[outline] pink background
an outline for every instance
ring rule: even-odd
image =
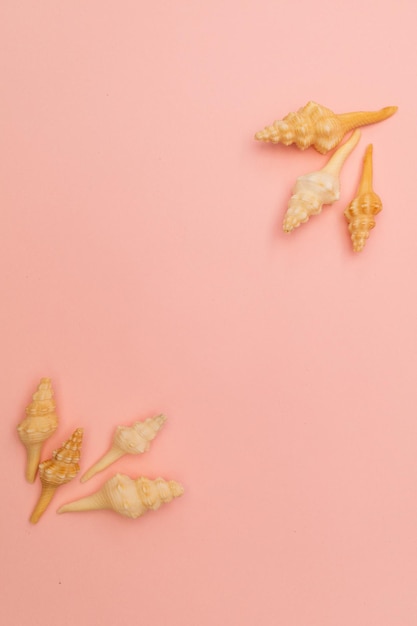
[[[2,418],[1,422],[3,489],[0,623],[10,626],[150,624],[156,626],[415,626],[417,622],[417,419],[417,341],[415,147],[417,142],[415,0],[329,2],[253,0],[156,1],[2,1],[0,11],[0,130]],[[148,454],[124,460],[83,486],[77,479],[61,489],[37,527],[27,521],[41,487],[24,482],[24,450],[17,437],[16,427],[41,376],[52,377],[60,420],[58,432],[44,445],[44,459],[78,426],[84,427],[83,472],[108,446],[115,427],[164,411],[169,420]],[[312,99],[340,112],[399,105],[399,112],[387,122],[363,129],[362,139],[343,170],[341,200],[290,236],[281,231],[282,217],[296,176],[322,167],[326,159],[314,151],[258,144],[254,132]],[[186,487],[184,497],[135,522],[107,512],[56,516],[56,508],[97,488],[116,471],[177,479]],[[385,205],[363,254],[353,254],[342,211],[356,192],[364,149],[374,143],[374,184]]]

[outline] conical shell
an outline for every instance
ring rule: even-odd
[[[76,476],[80,469],[79,465],[80,455],[83,433],[83,429],[78,428],[66,442],[64,442],[60,448],[52,453],[52,458],[43,462],[39,466],[39,474],[42,486],[42,491],[39,499],[30,519],[31,523],[37,523],[49,504],[55,492],[58,487],[69,482]]]
[[[364,157],[362,174],[357,196],[352,201],[347,208],[344,213],[348,223],[349,233],[350,231],[354,251],[359,253],[363,249],[371,231],[375,226],[375,221],[374,216],[378,214],[382,209],[382,203],[380,198],[373,190],[373,165],[372,161],[373,147],[371,143],[367,148]]]
[[[91,495],[63,506],[59,509],[57,513],[110,509],[124,516],[135,519],[141,516],[149,510],[156,510],[164,503],[170,502],[173,498],[181,496],[184,492],[183,486],[175,481],[167,481],[160,477],[154,480],[143,477],[132,479],[128,475],[118,474],[107,481],[100,490]]]
[[[346,133],[358,127],[379,122],[393,115],[397,110],[396,106],[387,107],[375,112],[357,112],[341,114],[335,114],[330,109],[311,101],[296,112],[289,113],[283,120],[278,120],[255,135],[256,139],[264,142],[281,143],[288,145],[295,143],[302,151],[312,145],[319,153],[325,154],[338,145]]]
[[[292,195],[289,202],[287,211],[284,217],[283,228],[285,232],[290,232],[301,224],[309,220],[310,217],[320,213],[324,204],[329,205],[336,201],[340,196],[340,173],[346,159],[358,143],[360,136],[360,131],[356,130],[345,144],[342,145],[331,157],[328,162],[321,170],[299,177],[296,182]]]
[[[53,399],[53,391],[50,378],[42,378],[36,392],[32,395],[32,401],[26,409],[26,417],[17,427],[19,437],[27,449],[26,479],[33,484],[35,478],[40,459],[43,444],[56,430],[58,423],[58,419],[55,410],[55,403]]]
[[[137,421],[131,427],[123,426],[118,426],[115,432],[112,445],[109,451],[82,476],[81,482],[85,482],[91,478],[97,473],[103,470],[121,457],[126,454],[139,454],[149,450],[151,442],[154,439],[166,420],[165,416],[161,414],[147,419],[143,421]]]

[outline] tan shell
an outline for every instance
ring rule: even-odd
[[[83,429],[78,428],[66,442],[64,442],[60,448],[52,453],[52,458],[43,462],[39,465],[39,474],[42,486],[41,495],[30,519],[31,523],[37,523],[49,504],[55,492],[58,487],[69,482],[76,476],[80,469],[79,464],[80,454],[83,435]]]
[[[153,480],[143,477],[132,479],[128,475],[118,474],[107,481],[100,490],[91,495],[63,506],[57,511],[59,513],[85,511],[105,509],[110,509],[124,516],[135,519],[141,516],[149,510],[156,510],[164,503],[170,502],[173,498],[181,496],[184,492],[183,486],[173,480],[169,481],[159,478]]]
[[[50,378],[42,378],[36,392],[32,395],[32,401],[26,409],[26,418],[17,426],[18,434],[27,451],[26,478],[30,483],[34,482],[40,459],[43,443],[57,430],[58,420],[55,410],[55,403],[53,399],[54,395]]]
[[[295,112],[290,113],[282,120],[278,120],[255,135],[256,139],[264,142],[281,143],[288,145],[295,143],[302,151],[312,145],[319,153],[325,154],[338,145],[346,133],[358,127],[379,122],[391,116],[396,112],[398,107],[394,106],[387,107],[375,112],[359,112],[336,114],[329,109],[312,101]]]
[[[378,214],[382,209],[382,202],[379,196],[373,190],[373,165],[372,161],[373,147],[371,143],[366,150],[364,158],[362,174],[357,196],[353,200],[346,209],[344,213],[348,222],[348,226],[351,236],[354,251],[359,253],[363,249],[369,236],[370,232],[375,226],[375,221],[374,216]]]
[[[149,450],[151,442],[154,439],[166,420],[165,416],[161,414],[147,419],[143,421],[137,421],[131,427],[123,426],[118,426],[115,432],[112,445],[108,452],[82,476],[81,482],[85,482],[91,478],[97,473],[103,470],[125,454],[139,454]]]
[[[326,165],[321,170],[299,177],[296,182],[292,195],[289,202],[287,211],[284,217],[283,228],[285,232],[290,232],[301,224],[307,221],[312,216],[320,213],[324,204],[331,204],[340,198],[340,172],[345,161],[357,144],[361,133],[357,129],[352,135],[331,157]]]

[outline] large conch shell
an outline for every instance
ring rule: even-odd
[[[156,510],[164,503],[170,502],[173,498],[181,496],[184,492],[183,486],[173,480],[167,481],[160,477],[154,480],[143,477],[133,479],[126,475],[118,474],[107,481],[100,490],[91,495],[65,505],[59,509],[57,513],[110,509],[124,516],[135,519],[141,516],[149,510]]]
[[[301,224],[307,221],[312,216],[320,213],[324,204],[331,204],[340,198],[340,182],[339,178],[342,167],[346,159],[358,143],[361,133],[357,129],[352,135],[331,157],[328,162],[321,170],[301,176],[297,180],[284,217],[283,228],[285,232],[290,232]]]
[[[55,403],[53,399],[53,391],[50,378],[42,378],[36,392],[32,395],[32,401],[26,409],[26,418],[17,426],[18,434],[27,451],[26,478],[30,483],[34,482],[40,459],[43,443],[57,430],[58,420],[55,410]]]
[[[391,116],[396,112],[398,107],[394,106],[387,107],[375,112],[356,112],[340,114],[335,114],[329,109],[312,101],[296,112],[289,113],[283,120],[278,120],[263,130],[256,133],[255,138],[264,142],[281,143],[288,145],[295,143],[302,151],[312,145],[320,153],[325,154],[338,145],[346,133],[356,128],[381,121]]]
[[[83,429],[78,428],[66,442],[64,442],[60,448],[52,453],[52,458],[43,462],[39,465],[39,474],[42,485],[42,489],[40,497],[30,519],[31,523],[37,523],[39,519],[46,509],[51,501],[58,487],[69,482],[76,476],[80,469],[79,464],[80,455],[83,433]]]
[[[375,225],[375,221],[374,216],[378,214],[382,209],[382,203],[380,198],[373,190],[373,168],[372,159],[373,147],[371,143],[367,148],[365,154],[361,179],[357,195],[344,212],[346,218],[348,222],[348,226],[351,236],[354,252],[360,252],[364,247],[371,230]]]
[[[116,430],[110,450],[89,469],[85,473],[81,478],[81,482],[85,482],[91,478],[97,473],[103,470],[121,457],[126,454],[139,454],[149,450],[151,442],[166,421],[166,417],[162,414],[149,418],[144,421],[137,421],[131,427],[123,426],[118,426]]]

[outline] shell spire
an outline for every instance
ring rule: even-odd
[[[183,487],[177,482],[172,480],[168,481],[160,477],[154,480],[144,477],[133,479],[126,475],[118,474],[107,481],[100,490],[91,495],[65,505],[59,509],[58,513],[87,511],[109,509],[129,518],[135,519],[141,516],[149,510],[156,510],[163,504],[171,501],[184,493]]]
[[[380,198],[373,190],[373,163],[372,161],[373,149],[372,143],[367,147],[364,158],[362,173],[357,195],[352,201],[346,209],[344,213],[348,223],[349,233],[350,231],[354,251],[359,252],[363,250],[371,230],[375,227],[375,221],[374,217],[382,210],[382,202]]]
[[[142,421],[137,421],[131,427],[123,426],[118,426],[115,432],[110,450],[85,472],[80,481],[85,482],[120,458],[126,454],[139,454],[149,450],[152,441],[162,427],[166,420],[165,415],[161,414]]]
[[[27,451],[26,478],[30,484],[34,482],[40,459],[43,443],[57,430],[58,420],[55,408],[54,395],[50,378],[42,378],[35,393],[33,394],[31,402],[25,410],[26,417],[17,427],[18,434]]]
[[[37,523],[51,501],[58,487],[69,482],[76,476],[80,469],[79,464],[80,455],[83,433],[83,429],[78,428],[66,442],[64,442],[60,448],[52,453],[52,458],[43,462],[39,466],[39,474],[42,486],[42,490],[38,501],[30,518],[31,523]]]
[[[285,232],[290,232],[301,224],[307,221],[313,215],[319,214],[324,204],[328,205],[333,203],[340,198],[340,175],[343,165],[347,158],[356,146],[360,138],[361,132],[357,129],[351,136],[331,157],[327,163],[321,170],[299,177],[296,182],[292,195],[289,202],[287,211],[284,217],[283,228]]]
[[[394,106],[386,107],[378,111],[335,114],[330,109],[311,101],[296,112],[291,112],[281,120],[277,120],[271,125],[256,133],[255,138],[260,141],[290,145],[294,143],[302,150],[312,146],[320,153],[325,154],[338,145],[346,133],[358,127],[378,122],[386,119],[394,114],[398,107]]]

